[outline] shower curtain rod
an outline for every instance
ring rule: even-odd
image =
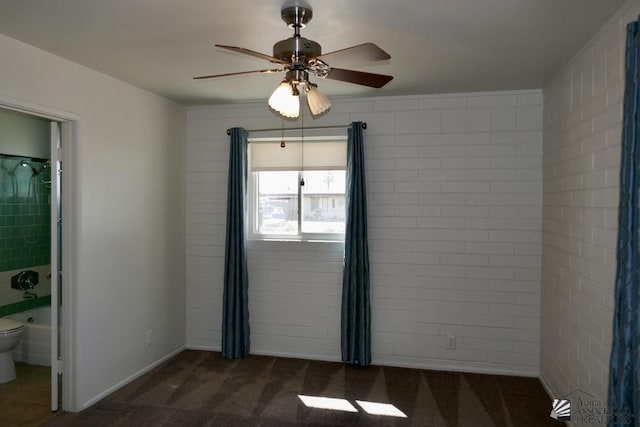
[[[277,128],[255,129],[247,130],[247,132],[273,132],[277,131],[280,132],[285,131],[300,130],[307,130],[328,129],[332,129],[347,128],[351,126],[351,124],[346,125],[331,125],[325,126],[305,127],[283,128]],[[227,129],[227,135],[230,135],[232,129]],[[363,125],[364,130],[368,127],[365,121]]]

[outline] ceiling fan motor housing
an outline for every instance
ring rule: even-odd
[[[292,37],[281,41],[274,44],[273,51],[273,57],[285,61],[290,61],[295,56],[308,59],[314,58],[321,55],[321,46],[317,42],[301,37]]]

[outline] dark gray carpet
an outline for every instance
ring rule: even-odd
[[[538,380],[531,378],[447,372],[374,366],[361,368],[339,363],[261,356],[253,356],[236,360],[224,360],[219,353],[187,350],[80,413],[61,413],[43,425],[48,426],[267,426],[472,426],[495,427],[558,426],[549,416],[551,401]],[[346,399],[358,412],[347,412],[306,407],[297,395],[318,396]],[[404,413],[407,418],[368,414],[357,404],[356,400],[391,404]]]

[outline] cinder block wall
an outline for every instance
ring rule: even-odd
[[[372,286],[373,363],[482,372],[538,375],[542,172],[542,91],[516,91],[504,92],[332,100],[331,114],[317,120],[306,119],[306,126],[349,123],[358,119],[369,123],[365,134]],[[302,242],[251,242],[249,249],[251,330],[252,352],[334,360],[340,357],[340,311],[343,244],[337,243]],[[187,179],[188,347],[219,350],[224,252],[228,146],[227,127],[278,128],[282,125],[264,103],[189,108],[188,113],[188,148]],[[447,336],[455,336],[456,348],[447,349]]]
[[[544,90],[544,155],[543,264],[541,323],[541,379],[553,396],[558,397],[579,389],[595,396],[606,403],[613,318],[620,166],[626,27],[627,23],[635,20],[640,12],[640,0],[627,3],[551,80]]]

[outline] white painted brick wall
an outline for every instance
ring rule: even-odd
[[[602,402],[606,402],[609,370],[615,277],[615,249],[617,234],[617,219],[624,64],[624,51],[627,23],[635,19],[640,11],[640,1],[634,0],[626,4],[551,80],[544,89],[544,189],[542,257],[543,263],[541,321],[541,378],[551,395],[560,396],[577,389],[593,394]]]
[[[509,92],[333,100],[332,112],[321,119],[305,121],[309,125],[345,124],[359,119],[369,123],[365,134],[371,268],[373,362],[379,364],[532,375],[538,374],[542,173],[542,91]],[[341,276],[343,247],[342,243],[276,242],[249,242],[250,308],[252,352],[335,360],[340,359],[340,332]],[[279,128],[281,123],[263,103],[189,108],[188,114],[188,258],[188,347],[219,350],[225,230],[228,127]],[[456,349],[446,349],[446,335],[457,337]]]

